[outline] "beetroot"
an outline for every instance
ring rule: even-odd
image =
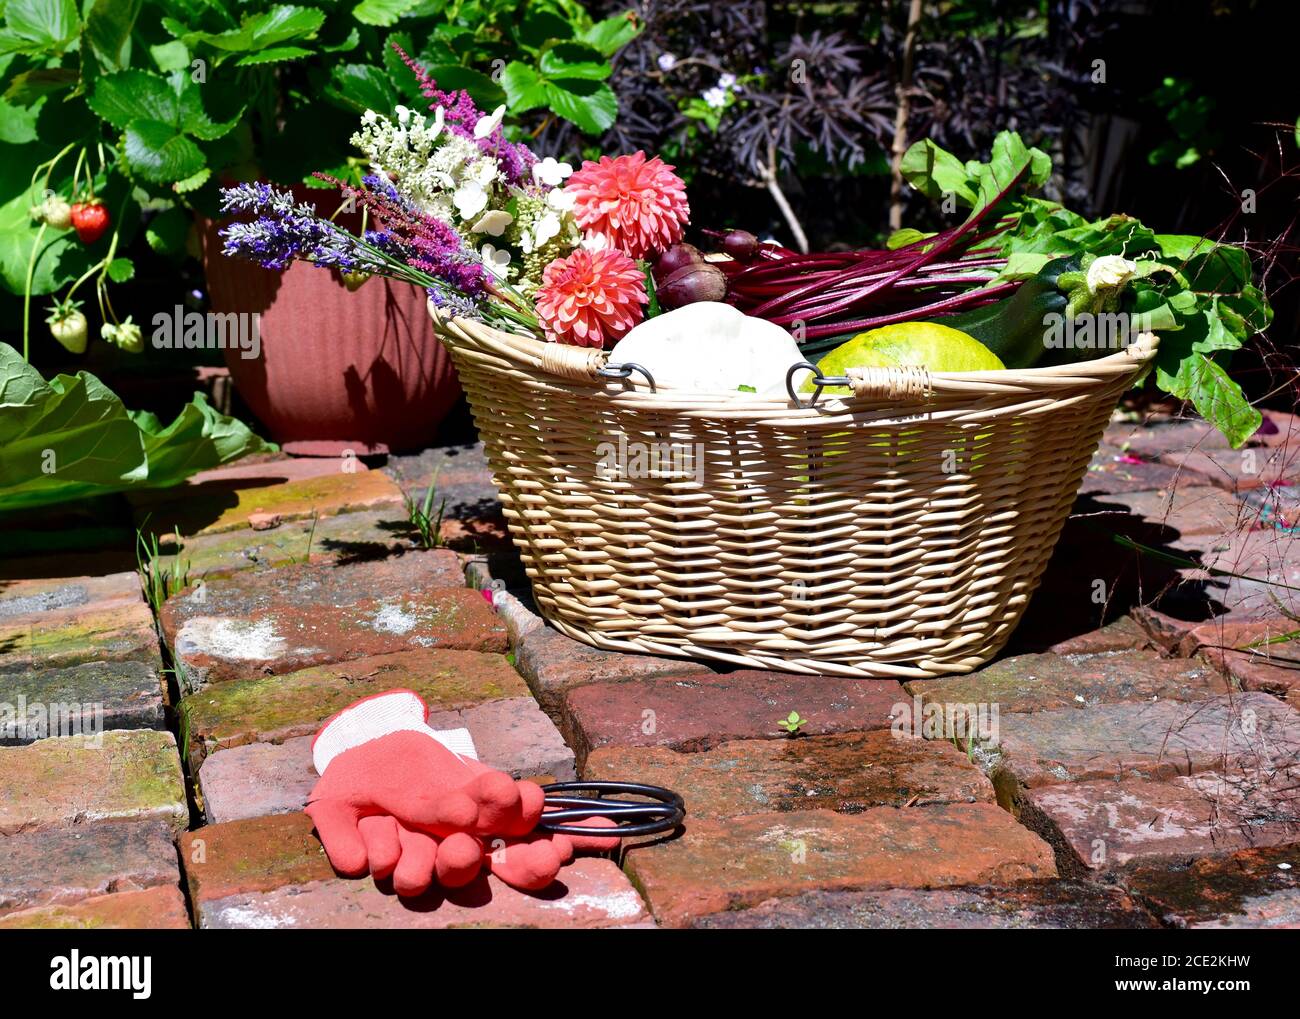
[[[686,243],[680,243],[672,246],[660,255],[653,267],[653,274],[657,283],[661,282],[676,270],[694,264],[701,264],[705,261],[702,253],[693,245]]]
[[[722,239],[722,248],[727,255],[740,262],[751,262],[759,252],[759,240],[755,235],[747,231],[737,229],[727,232]]]
[[[670,309],[704,301],[719,302],[725,298],[727,291],[727,276],[716,266],[703,262],[686,264],[670,272],[659,284],[656,292],[660,304]]]

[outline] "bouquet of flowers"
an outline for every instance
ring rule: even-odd
[[[244,183],[224,190],[222,211],[242,218],[223,229],[224,252],[279,270],[295,259],[340,272],[351,286],[375,274],[424,286],[434,304],[454,315],[579,346],[602,347],[619,338],[643,319],[649,300],[646,262],[680,240],[690,215],[684,184],[670,166],[641,152],[585,163],[575,172],[570,164],[536,156],[526,145],[505,138],[503,106],[485,114],[465,91],[443,92],[419,65],[398,48],[430,102],[428,114],[398,106],[391,116],[368,110],[352,141],[365,155],[370,169],[358,185],[327,177],[364,216],[360,235],[349,232],[286,192],[264,183]]]

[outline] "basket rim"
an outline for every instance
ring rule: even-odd
[[[930,372],[913,368],[850,369],[863,375],[877,397],[907,393],[924,402],[927,397],[960,395],[973,400],[983,396],[1047,395],[1055,391],[1108,384],[1125,375],[1135,376],[1149,365],[1158,350],[1159,336],[1152,332],[1140,332],[1126,347],[1104,357],[1058,366],[966,372]],[[445,343],[450,335],[456,345],[471,345],[503,359],[517,369],[547,375],[562,383],[609,384],[611,380],[598,374],[608,361],[608,351],[558,344],[522,334],[509,332],[476,321],[447,315],[430,300],[427,305],[437,333]],[[672,388],[662,384],[654,388],[633,376],[619,381],[619,389],[641,401],[675,406],[724,404],[728,410],[785,408],[794,411],[811,407],[797,408],[785,393],[771,395]],[[839,405],[847,410],[866,398],[861,394],[827,395],[816,403],[818,409]],[[918,377],[924,381],[925,397],[914,392]]]

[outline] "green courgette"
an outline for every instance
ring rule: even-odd
[[[1073,287],[1078,285],[1079,261],[1072,257],[1050,261],[1034,276],[1029,278],[1010,296],[994,303],[959,314],[938,318],[933,321],[965,332],[981,342],[1000,358],[1008,369],[1021,369],[1033,366],[1043,360],[1046,350],[1044,341],[1051,315],[1065,316]]]

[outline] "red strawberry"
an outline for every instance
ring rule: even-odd
[[[101,237],[110,225],[109,213],[103,204],[96,202],[73,204],[71,210],[72,224],[82,244],[92,244]]]

